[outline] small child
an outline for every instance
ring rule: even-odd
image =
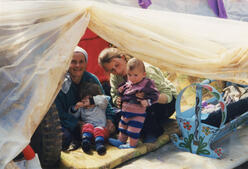
[[[133,58],[128,61],[127,66],[127,75],[128,81],[123,85],[121,85],[118,89],[121,98],[122,106],[121,112],[122,114],[121,119],[119,123],[119,129],[120,133],[119,134],[118,139],[109,138],[109,143],[121,149],[130,148],[134,148],[137,146],[138,140],[140,136],[140,132],[143,127],[143,124],[145,120],[146,114],[146,108],[157,101],[159,96],[159,92],[155,87],[154,82],[146,77],[145,67],[143,62],[140,59]],[[129,143],[126,142],[129,138]],[[141,97],[139,96],[144,95]]]
[[[83,123],[82,130],[81,128],[82,134],[82,141],[81,145],[84,152],[86,153],[90,153],[90,149],[92,144],[92,139],[95,138],[96,151],[97,151],[99,155],[104,155],[106,152],[106,147],[104,146],[104,142],[105,140],[108,136],[108,132],[106,128],[106,116],[105,111],[109,102],[108,101],[108,96],[102,95],[100,88],[97,84],[93,83],[85,83],[81,85],[81,86],[79,95],[81,100],[76,105],[71,107],[70,111],[74,116],[78,118],[80,117]]]

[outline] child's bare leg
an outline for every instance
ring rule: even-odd
[[[140,136],[140,132],[143,126],[143,121],[144,123],[145,118],[141,116],[136,116],[138,117],[133,117],[130,121],[132,120],[132,122],[128,123],[131,125],[129,126],[128,126],[127,130],[127,134],[129,137],[129,143],[121,145],[120,146],[119,148],[125,149],[128,148],[135,148],[137,146],[138,140]]]
[[[119,125],[119,129],[120,133],[119,134],[118,139],[110,138],[109,141],[110,144],[116,147],[120,147],[119,146],[126,143],[128,136],[126,134],[127,130],[126,130],[128,126],[127,125],[127,119],[123,117],[122,117],[120,122]]]

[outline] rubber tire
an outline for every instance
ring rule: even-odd
[[[43,168],[49,168],[53,169],[58,167],[62,148],[62,134],[61,125],[57,110],[55,104],[53,104],[36,130],[34,134],[31,139],[31,145],[36,153],[38,154],[42,167]]]

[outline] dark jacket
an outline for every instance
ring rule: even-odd
[[[69,113],[69,108],[74,105],[79,101],[80,101],[79,96],[79,86],[84,82],[90,82],[98,84],[101,88],[102,92],[104,93],[101,83],[99,81],[96,76],[91,73],[87,72],[84,72],[84,73],[81,80],[79,84],[76,84],[71,81],[70,86],[66,92],[62,90],[61,89],[55,100],[55,102],[59,115],[61,122],[62,127],[69,129],[71,131],[73,131],[77,125],[79,119],[75,118],[72,114]],[[108,104],[106,111],[106,115],[107,119],[111,119],[114,124],[115,114],[110,104]]]

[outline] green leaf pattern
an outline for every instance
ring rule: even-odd
[[[203,154],[208,155],[211,153],[206,149],[203,148],[207,147],[207,143],[205,142],[203,142],[205,137],[200,136],[197,150],[196,154]]]
[[[193,134],[190,134],[188,138],[186,136],[184,139],[184,143],[180,143],[179,146],[182,147],[189,149],[189,150],[192,154],[192,149],[191,144],[193,140],[193,136],[194,138]]]

